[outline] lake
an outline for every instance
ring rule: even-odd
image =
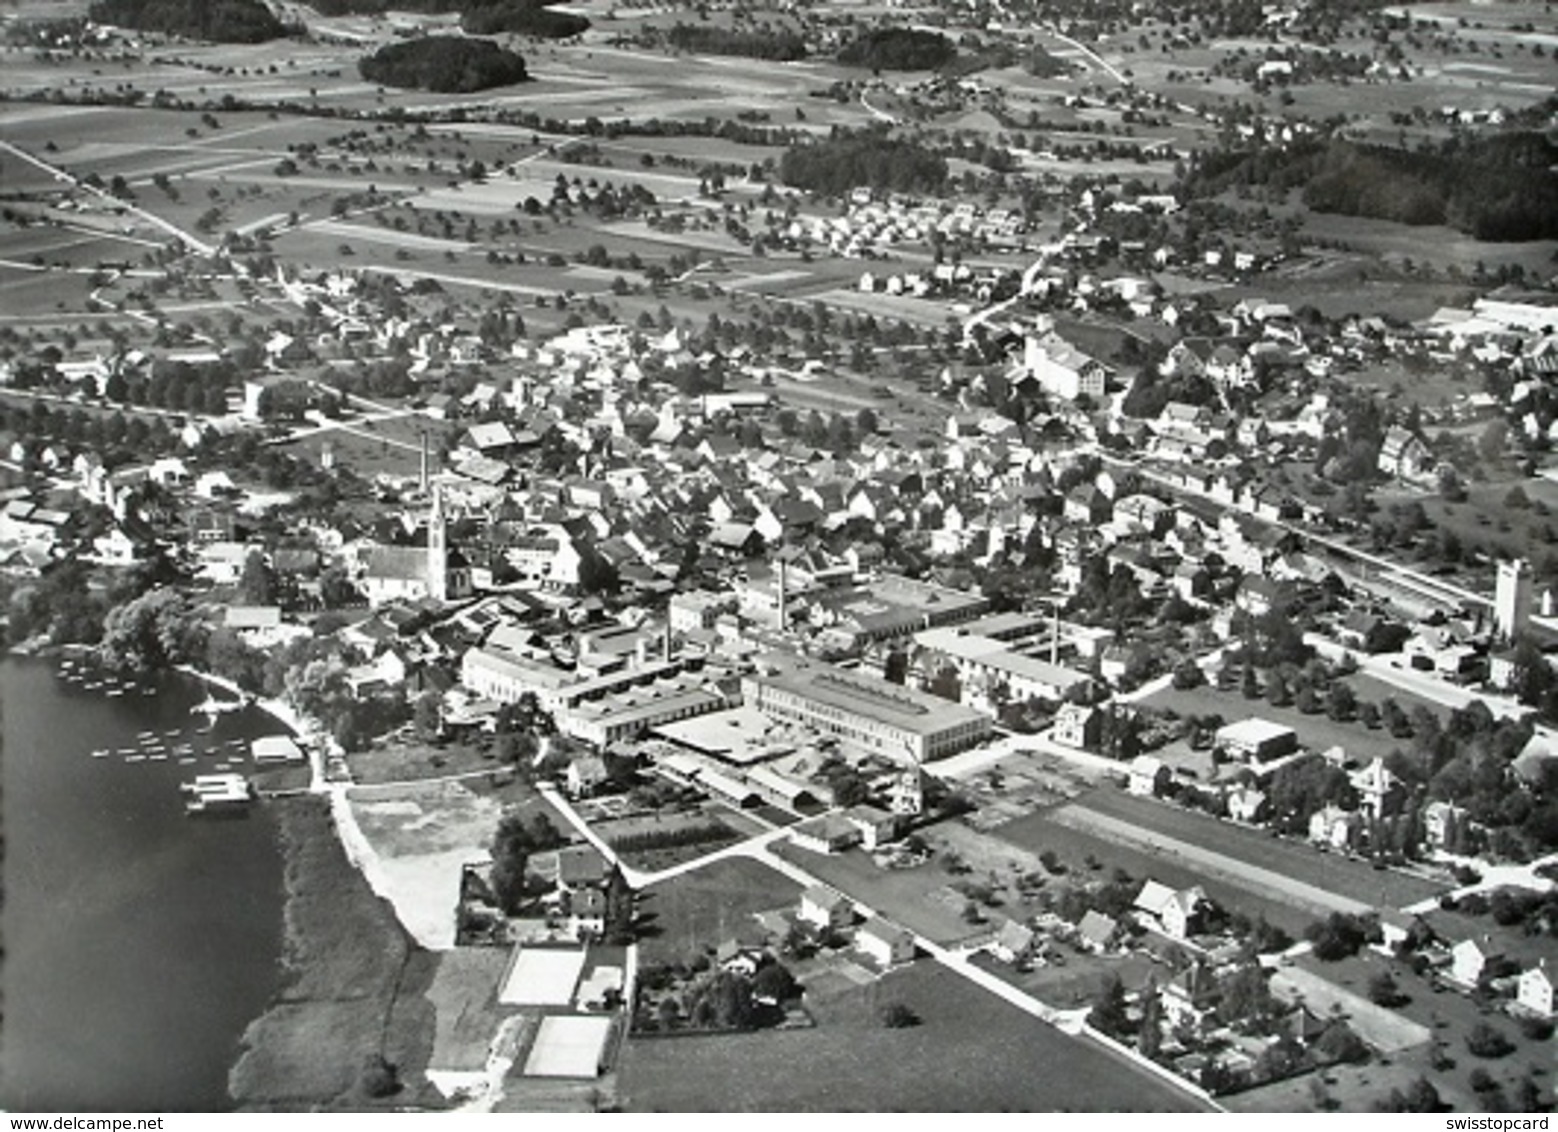
[[[261,803],[242,817],[224,820],[186,817],[178,784],[212,771],[224,752],[242,752],[246,759],[231,769],[248,771],[247,748],[230,742],[286,730],[255,708],[211,718],[189,712],[207,693],[199,683],[178,676],[113,699],[58,677],[55,662],[8,658],[0,662],[5,904],[0,920],[4,946],[4,1026],[0,1054],[0,1105],[11,1111],[226,1111],[226,1080],[246,1024],[263,1011],[279,984],[283,901],[282,868],[273,819]],[[167,761],[126,762],[127,749],[158,754],[152,743],[166,744]],[[180,766],[171,747],[194,744],[197,763]]]

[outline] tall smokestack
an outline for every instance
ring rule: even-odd
[[[1052,604],[1052,619],[1050,649],[1050,664],[1058,664],[1059,630],[1060,623],[1058,602]]]
[[[420,473],[419,482],[421,492],[425,493],[429,490],[430,478],[430,444],[428,431],[424,428],[421,432]]]
[[[781,633],[787,629],[787,585],[786,564],[782,557],[778,562],[777,585],[778,627]]]

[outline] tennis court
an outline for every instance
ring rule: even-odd
[[[584,949],[538,948],[516,947],[498,1000],[505,1005],[530,1006],[565,1006],[570,1004],[585,961]]]
[[[602,1052],[610,1032],[611,1019],[606,1016],[548,1016],[543,1020],[524,1068],[524,1076],[587,1078],[596,1077],[599,1072]]]

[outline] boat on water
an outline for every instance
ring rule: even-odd
[[[177,761],[179,765],[190,765],[196,762],[195,758],[191,756],[184,757],[180,757]]]
[[[180,791],[186,795],[185,808],[187,814],[194,815],[242,812],[255,800],[255,790],[251,783],[241,775],[235,774],[198,775],[192,782],[180,784]]]
[[[118,754],[126,756],[139,753],[137,748],[133,747],[124,747],[118,749]]]
[[[139,763],[145,761],[147,756],[143,754],[133,754],[125,757],[125,763]]]
[[[162,762],[167,760],[169,756],[165,753],[155,753],[148,756],[149,761],[156,762]]]
[[[96,748],[91,753],[91,758],[105,758],[112,752],[107,748]]]

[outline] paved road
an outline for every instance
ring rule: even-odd
[[[214,254],[215,248],[162,218],[138,206],[120,199],[105,191],[86,184],[65,169],[42,160],[9,142],[0,141],[0,149],[48,173],[59,181],[71,183],[78,191],[91,192],[114,207],[122,209],[177,238],[188,247],[200,254],[208,256]]]
[[[1463,708],[1475,701],[1485,703],[1496,718],[1519,719],[1531,714],[1532,709],[1507,696],[1453,684],[1433,674],[1405,667],[1399,654],[1370,655],[1353,652],[1330,638],[1313,632],[1304,634],[1305,643],[1312,645],[1321,656],[1335,660],[1349,653],[1358,665],[1359,672],[1426,700],[1456,709]]]

